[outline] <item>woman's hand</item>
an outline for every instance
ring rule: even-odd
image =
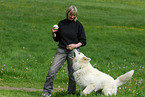
[[[74,50],[72,49],[77,48],[81,46],[83,44],[80,42],[76,44],[73,44],[67,45],[66,49],[70,50]]]
[[[52,28],[52,32],[54,33],[58,31],[58,29]]]
[[[59,30],[54,27],[52,29],[52,33],[53,37],[56,37],[56,33],[54,33],[58,31]]]
[[[72,49],[77,48],[77,44],[69,44],[71,45],[67,45],[66,49],[70,50],[74,50]]]

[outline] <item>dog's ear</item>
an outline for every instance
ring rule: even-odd
[[[83,60],[87,61],[91,61],[91,58],[89,58],[85,56],[84,55]]]

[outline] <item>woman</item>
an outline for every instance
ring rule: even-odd
[[[58,71],[62,66],[67,59],[68,66],[69,80],[69,81],[67,93],[70,94],[75,94],[76,90],[76,84],[73,75],[72,61],[70,57],[73,53],[73,49],[77,49],[78,50],[80,46],[85,46],[86,44],[86,38],[84,29],[81,23],[77,20],[78,12],[76,7],[74,6],[70,6],[66,11],[66,19],[63,20],[59,22],[58,26],[60,27],[57,29],[53,27],[52,30],[52,36],[54,40],[54,41],[59,42],[57,51],[56,55],[48,72],[44,86],[44,91],[41,97],[50,97],[53,89],[53,85],[55,76]]]

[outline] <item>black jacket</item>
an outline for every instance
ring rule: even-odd
[[[84,46],[86,45],[86,38],[84,29],[82,25],[78,20],[76,21],[71,21],[67,19],[63,19],[65,20],[60,21],[58,25],[59,27],[58,31],[56,33],[56,37],[53,37],[54,41],[59,42],[58,46],[62,48],[66,48],[67,45],[72,44],[78,44],[76,43],[81,42],[83,47]]]

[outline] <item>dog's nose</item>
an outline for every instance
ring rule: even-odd
[[[73,49],[73,52],[76,52],[77,50],[78,49]]]

